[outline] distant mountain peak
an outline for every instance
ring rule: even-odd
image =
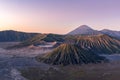
[[[80,26],[74,30],[68,33],[68,35],[78,35],[76,34],[85,35],[93,35],[100,34],[100,32],[96,30],[95,30],[90,27],[86,25],[82,25]]]
[[[93,29],[87,25],[82,25],[77,28],[79,29]]]

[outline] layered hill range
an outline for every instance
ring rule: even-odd
[[[67,35],[92,35],[105,34],[111,36],[115,38],[120,39],[120,31],[115,31],[106,29],[100,30],[102,31],[95,30],[90,27],[86,25],[83,25],[79,27],[74,30],[69,32]]]
[[[114,35],[114,37],[106,34],[104,34],[99,31],[94,30],[89,27],[85,25],[82,26],[72,31],[66,35],[50,34],[39,34],[34,37],[24,41],[18,45],[13,46],[12,48],[19,48],[34,45],[32,46],[45,47],[47,46],[51,48],[55,48],[61,44],[64,43],[74,44],[77,45],[82,48],[88,50],[90,50],[97,54],[111,54],[120,53],[120,41],[117,37],[116,39]],[[77,33],[74,32],[78,31],[77,32]]]
[[[41,61],[45,63],[56,65],[69,65],[82,64],[95,63],[99,63],[107,61],[104,57],[98,55],[101,54],[119,54],[120,52],[120,47],[119,32],[114,31],[111,32],[115,34],[114,35],[109,34],[110,31],[103,30],[101,31],[94,30],[91,28],[85,25],[81,25],[83,26],[77,28],[66,35],[50,34],[34,34],[34,37],[31,37],[23,40],[26,40],[17,45],[10,47],[11,48],[20,48],[30,46],[32,45],[34,47],[46,48],[46,47],[51,49],[54,50],[42,56],[38,56],[37,59],[39,61]]]
[[[48,64],[57,65],[65,65],[63,66],[70,65],[78,65],[92,63],[99,63],[108,61],[107,59],[101,56],[98,55],[103,54],[119,54],[120,52],[120,41],[116,39],[106,35],[100,34],[96,35],[86,35],[82,36],[74,35],[75,36],[68,35],[63,38],[64,40],[64,41],[61,45],[56,48],[51,52],[47,53],[46,54],[42,56],[38,56],[37,59],[38,61],[43,62]]]
[[[63,40],[60,42],[62,42],[60,46],[56,47],[52,52],[46,53],[46,54],[42,56],[38,56],[37,59],[38,61],[43,62],[48,64],[57,65],[76,65],[76,64],[78,65],[92,63],[99,63],[108,61],[108,60],[101,56],[98,55],[103,54],[119,54],[120,52],[120,39],[119,41],[118,37],[114,36],[115,37],[108,35],[104,34],[100,31],[97,31],[92,29],[87,26],[84,26],[83,24],[83,26],[76,29],[64,36],[59,37]]]
[[[82,36],[76,35],[72,36],[74,35],[65,35],[67,36],[52,34],[45,34],[43,35],[38,35],[21,43],[19,45],[15,45],[14,48],[20,48],[29,46],[34,45],[32,46],[37,46],[39,47],[43,45],[47,45],[49,46],[51,45],[51,48],[55,48],[61,44],[65,43],[78,45],[80,47],[86,50],[91,50],[96,53],[99,54],[111,54],[120,53],[120,40],[117,39],[107,35],[102,34],[94,35],[86,35]],[[49,43],[50,45],[48,45]]]
[[[45,35],[45,34],[35,33],[30,33],[15,31],[11,30],[8,30],[4,31],[0,31],[0,42],[13,42],[18,41],[16,42],[20,41],[24,41],[30,39],[30,38],[34,38],[34,36],[37,37],[35,36]],[[79,27],[65,35],[84,35],[82,36],[87,35],[92,35],[105,34],[115,38],[120,39],[120,31],[115,31],[106,29],[100,30],[102,31],[95,30],[86,25],[83,25]],[[52,34],[46,34],[47,35],[52,35]],[[54,35],[55,35],[54,33],[53,36]]]
[[[52,34],[39,34],[35,36],[34,37],[24,41],[17,45],[10,47],[13,48],[20,48],[29,46],[33,45],[31,46],[36,46],[40,47],[43,46],[41,47],[48,46],[47,48],[53,48],[58,46],[62,43],[63,43],[65,39],[64,38],[65,36],[64,35]]]

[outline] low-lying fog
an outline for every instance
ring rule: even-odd
[[[50,51],[51,51],[51,49],[47,49],[33,48],[32,46],[20,49],[6,50],[7,49],[3,49],[8,46],[14,45],[20,43],[18,42],[14,42],[16,43],[12,42],[13,43],[8,42],[9,43],[0,43],[0,80],[28,80],[24,78],[23,78],[20,73],[19,70],[20,69],[30,67],[39,67],[43,69],[47,69],[51,66],[43,63],[38,62],[35,60],[35,56],[39,55],[40,54],[46,53]],[[115,61],[119,62],[117,61],[120,61],[120,55],[116,54],[114,55],[102,55],[104,56],[109,59],[109,60],[113,62]],[[115,67],[114,64],[113,66]],[[120,68],[120,65],[118,65],[119,66]],[[116,65],[117,67],[117,64]]]
[[[6,43],[0,43],[0,80],[27,80],[21,76],[19,71],[17,70],[20,69],[30,67],[38,67],[38,66],[44,69],[48,69],[49,67],[50,66],[42,63],[40,63],[35,60],[35,56],[37,56],[37,55],[45,53],[51,51],[50,49],[44,49],[34,48],[30,46],[31,47],[21,48],[23,49],[18,49],[6,50],[5,48],[8,46],[14,45],[19,43],[14,42],[16,43],[12,42],[8,42]]]
[[[111,55],[101,55],[103,56],[110,60],[111,62],[120,61],[120,54],[113,54]]]

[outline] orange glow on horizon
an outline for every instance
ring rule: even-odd
[[[20,26],[10,27],[12,26],[6,27],[1,27],[0,25],[0,31],[7,30],[13,30],[25,32],[29,32],[40,33],[53,33],[60,34],[64,34],[68,32],[68,29],[67,28],[61,31],[58,27],[57,29],[55,28],[43,28],[45,27],[40,28],[42,27],[38,28],[39,27],[35,28],[31,27]]]

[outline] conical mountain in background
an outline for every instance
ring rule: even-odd
[[[96,53],[99,54],[111,54],[120,53],[120,40],[118,40],[106,35],[96,35],[92,36],[79,36],[72,38],[69,39],[68,37],[67,42],[78,45],[79,46],[85,49],[87,49],[91,50]]]
[[[37,59],[42,62],[55,65],[68,65],[72,64],[72,65],[76,64],[80,64],[95,63],[100,63],[100,62],[105,60],[105,58],[97,55],[98,54],[95,54],[92,52],[88,50],[85,50],[74,45],[68,44],[61,44],[60,46],[56,48],[51,52],[47,54],[46,54],[42,57],[38,57]]]
[[[79,35],[77,34],[84,35],[94,35],[101,34],[99,31],[95,30],[94,30],[88,26],[87,25],[83,25],[79,27],[72,31],[67,34],[70,35]]]

